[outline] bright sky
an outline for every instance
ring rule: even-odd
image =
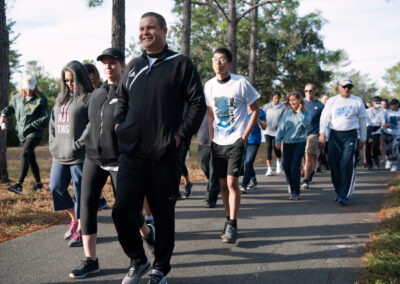
[[[14,47],[22,54],[21,63],[25,64],[29,60],[37,60],[51,76],[58,77],[63,66],[71,60],[95,59],[103,50],[111,45],[111,8],[112,0],[104,0],[102,7],[88,8],[87,4],[88,0],[8,0],[10,6],[6,16],[15,21],[14,31],[21,34]],[[384,86],[382,78],[386,70],[400,61],[400,0],[301,0],[300,16],[319,9],[327,21],[322,30],[325,41],[325,47],[329,49],[344,49],[347,53],[351,62],[345,71],[352,69],[360,70],[362,74],[368,74],[373,81],[377,82],[379,88]],[[141,14],[152,10],[165,16],[168,26],[177,21],[171,12],[174,4],[174,0],[126,0],[126,46],[130,43],[132,37],[138,38],[138,24]]]

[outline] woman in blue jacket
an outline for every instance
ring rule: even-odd
[[[282,118],[279,123],[278,131],[275,142],[276,143],[275,147],[280,148],[283,140],[283,167],[288,185],[289,186],[290,200],[300,200],[300,175],[302,158],[304,154],[307,137],[306,127],[310,124],[311,118],[310,113],[305,108],[305,104],[302,95],[298,92],[293,92],[288,94],[286,104],[287,109],[285,111]]]

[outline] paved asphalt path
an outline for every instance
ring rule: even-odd
[[[369,235],[379,221],[378,216],[387,189],[386,182],[394,178],[394,174],[387,171],[369,171],[362,169],[358,170],[356,190],[348,206],[342,207],[332,200],[335,196],[330,180],[329,172],[325,171],[316,176],[310,189],[302,192],[300,201],[289,201],[284,175],[269,177],[264,176],[265,167],[256,167],[259,183],[257,190],[243,196],[238,219],[239,239],[235,245],[223,243],[219,237],[225,222],[222,204],[219,199],[216,209],[205,209],[204,195],[205,181],[195,184],[192,196],[187,200],[178,201],[176,208],[176,239],[171,272],[168,276],[168,283],[353,283],[357,281],[357,274]],[[0,244],[0,283],[120,283],[128,268],[129,260],[120,247],[111,218],[111,210],[106,210],[99,213],[98,253],[101,269],[100,274],[81,280],[73,280],[68,277],[69,272],[78,265],[84,256],[82,248],[68,248],[67,241],[62,238],[67,228],[67,224],[56,226],[5,242]],[[146,275],[139,283],[147,283],[150,275]]]

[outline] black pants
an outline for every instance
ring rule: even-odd
[[[22,149],[21,153],[20,174],[18,181],[18,182],[22,184],[23,183],[28,171],[29,167],[30,167],[36,181],[38,183],[41,181],[40,176],[40,172],[39,167],[37,163],[35,154],[34,150],[39,144],[41,140],[41,138],[37,137],[30,137],[25,140],[26,141],[21,142]]]
[[[268,160],[272,160],[272,150],[274,150],[275,156],[280,159],[281,157],[281,150],[274,147],[275,145],[275,136],[265,135],[266,145],[266,159]]]
[[[81,197],[80,214],[82,230],[82,235],[91,235],[97,233],[97,215],[100,195],[103,188],[106,183],[108,176],[111,176],[112,185],[115,195],[115,191],[117,179],[117,172],[110,172],[103,169],[98,165],[96,165],[93,161],[86,157],[83,167],[83,174],[81,188]]]
[[[176,152],[177,157],[178,167],[178,171],[180,171],[180,175],[185,177],[188,176],[188,172],[187,168],[185,164],[186,157],[189,150],[190,149],[191,139],[186,139],[188,140],[183,140],[177,150],[177,154]]]
[[[218,195],[220,191],[220,187],[219,180],[214,170],[212,159],[212,155],[211,146],[206,146],[198,145],[198,159],[200,163],[202,169],[208,180],[207,189],[205,195],[206,200],[209,201],[216,202],[218,198]]]
[[[371,133],[372,142],[367,141],[366,146],[366,158],[368,167],[371,168],[372,166],[372,162],[374,162],[376,166],[377,165],[379,164],[380,146],[380,134],[376,134],[372,135]],[[377,131],[380,127],[381,126],[373,127],[375,126],[370,126],[371,130],[371,132],[373,132]]]
[[[284,168],[287,183],[290,187],[291,193],[299,195],[300,193],[301,164],[302,158],[304,155],[305,150],[306,142],[301,142],[297,143],[283,143],[283,170]]]
[[[179,188],[176,176],[176,161],[166,162],[156,162],[149,159],[134,158],[122,153],[120,157],[119,170],[117,176],[116,202],[112,214],[119,240],[124,251],[131,259],[134,264],[146,262],[146,257],[139,229],[144,223],[144,218],[141,212],[143,207],[144,196],[146,196],[153,214],[156,232],[155,253],[155,259],[153,264],[153,268],[163,272],[166,275],[170,270],[170,260],[174,248],[175,226],[175,204]]]

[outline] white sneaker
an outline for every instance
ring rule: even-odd
[[[272,168],[270,167],[269,166],[265,175],[268,176],[272,176]]]
[[[391,172],[397,172],[398,170],[398,169],[397,165],[392,165],[390,169]]]
[[[282,165],[280,161],[277,161],[276,168],[276,173],[279,175],[282,171]]]
[[[390,160],[386,160],[385,167],[385,169],[390,169],[391,168],[391,164]]]

